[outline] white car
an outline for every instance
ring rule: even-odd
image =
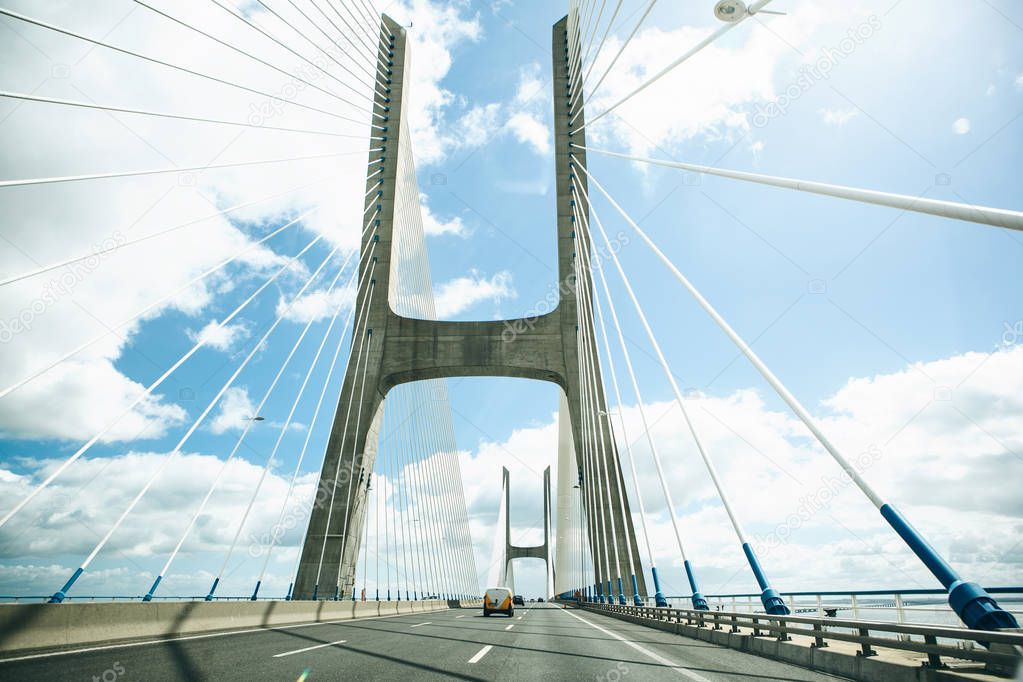
[[[483,600],[483,616],[489,616],[495,612],[502,612],[511,618],[514,613],[514,609],[512,601],[513,597],[511,590],[505,587],[494,587],[486,589]]]

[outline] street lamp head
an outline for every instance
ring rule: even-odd
[[[714,11],[715,16],[720,20],[729,23],[734,23],[744,19],[748,12],[748,8],[743,0],[719,0],[715,6]]]

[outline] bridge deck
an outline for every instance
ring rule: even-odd
[[[590,613],[543,604],[530,604],[511,619],[501,616],[483,617],[479,610],[461,609],[431,613],[329,623],[64,652],[0,662],[0,675],[3,679],[46,680],[80,677],[119,680],[268,680],[299,679],[307,669],[309,680],[347,679],[461,679],[465,680],[592,679],[787,680],[839,679],[707,643],[684,638]]]

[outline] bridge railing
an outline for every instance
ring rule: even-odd
[[[103,602],[143,602],[143,595],[114,595],[110,596],[96,595],[81,595],[75,596],[69,595],[64,598],[64,603]],[[31,603],[48,602],[53,595],[0,595],[0,603]],[[227,596],[214,595],[210,601],[285,601],[283,597],[271,595],[258,597],[253,600],[251,595]],[[206,595],[184,596],[166,596],[154,595],[151,601],[206,601]],[[376,599],[370,598],[356,600],[369,602],[408,601],[405,599]],[[437,595],[424,595],[418,601],[445,599]],[[349,598],[342,601],[350,601]]]
[[[858,656],[875,656],[878,649],[897,650],[927,655],[926,667],[943,667],[942,657],[978,662],[1002,670],[1014,670],[1023,655],[1023,633],[973,630],[959,627],[942,627],[916,624],[801,616],[777,616],[760,613],[709,610],[705,611],[672,607],[629,606],[600,604],[586,604],[586,608],[657,621],[683,624],[696,627],[775,638],[780,641],[788,641],[794,638],[809,638],[811,647],[827,647],[829,642],[849,642],[858,646]]]
[[[821,618],[846,618],[854,620],[867,619],[874,621],[915,624],[961,628],[961,620],[948,604],[946,591],[939,589],[904,589],[895,590],[827,591],[782,593],[783,597],[794,615],[815,615]],[[741,613],[764,613],[759,593],[743,594],[723,594],[705,595],[711,610]],[[1023,622],[1023,587],[987,587],[987,592],[1004,596],[999,597],[1000,606]],[[683,608],[691,606],[691,598],[687,596],[669,596],[669,606]],[[648,599],[647,606],[654,606],[653,599]]]

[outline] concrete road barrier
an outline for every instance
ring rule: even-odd
[[[451,608],[480,608],[480,601],[422,600],[418,601],[369,601],[363,602],[341,601],[228,601],[136,602],[96,602],[53,604],[0,604],[0,657],[34,651],[247,629],[277,627],[291,625],[444,610]]]

